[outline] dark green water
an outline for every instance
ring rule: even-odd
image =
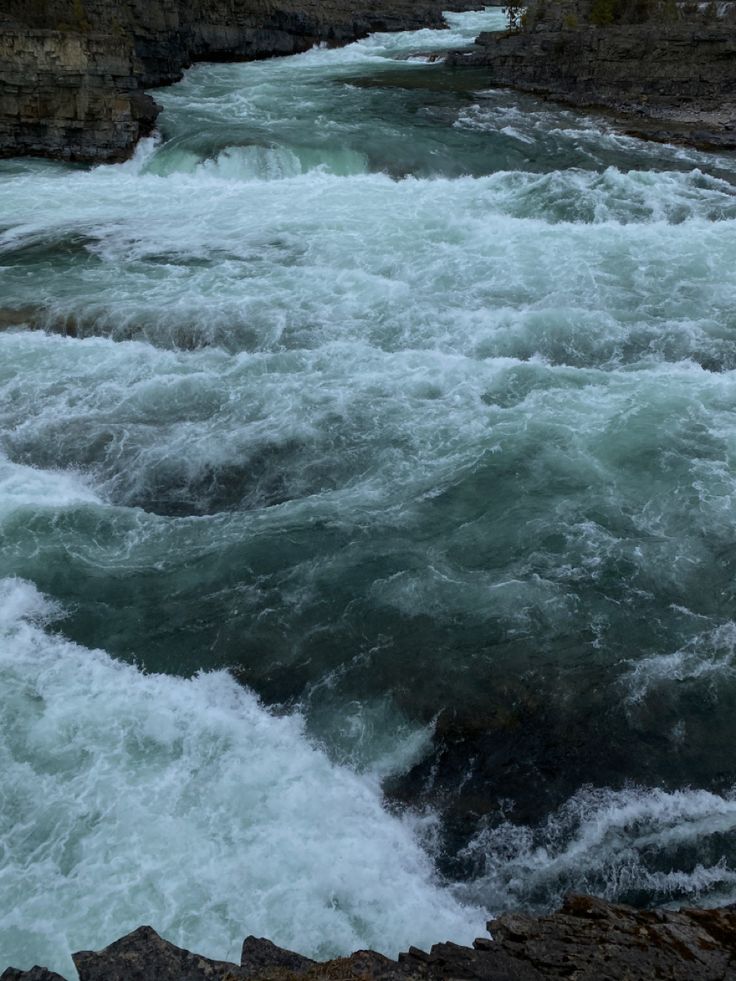
[[[143,920],[188,945],[229,957],[248,931],[315,953],[469,938],[482,931],[485,911],[523,905],[547,908],[569,887],[642,903],[736,899],[734,532],[736,160],[619,137],[603,123],[513,93],[485,91],[482,77],[406,57],[464,43],[500,13],[456,15],[451,31],[375,37],[347,48],[252,65],[199,66],[159,98],[162,134],[127,165],[86,169],[24,161],[0,164],[0,553],[3,683],[0,822],[0,959],[68,968],[68,950],[102,945]]]

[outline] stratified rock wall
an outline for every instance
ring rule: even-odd
[[[609,107],[617,111],[665,121],[660,136],[676,136],[680,123],[695,142],[701,129],[703,142],[732,146],[736,141],[736,28],[732,20],[712,23],[682,20],[671,23],[612,24],[598,27],[579,21],[569,13],[571,27],[547,18],[537,29],[480,34],[471,52],[454,52],[448,60],[451,65],[486,66],[490,85],[507,86],[554,97],[574,105]]]
[[[73,159],[98,160],[118,160],[126,157],[140,136],[150,131],[156,116],[156,104],[140,90],[136,75],[136,65],[131,45],[126,38],[97,33],[80,34],[43,30],[7,30],[0,32],[0,155],[37,154]]]
[[[142,90],[176,81],[184,67],[197,60],[251,59],[304,51],[317,42],[344,43],[374,30],[392,30],[441,25],[441,10],[449,5],[438,0],[283,0],[275,3],[270,0],[3,0],[0,9],[0,156],[30,154],[80,160],[119,161],[129,156],[138,139],[152,130],[157,112],[156,104]]]

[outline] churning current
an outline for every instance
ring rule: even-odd
[[[142,922],[202,953],[233,958],[247,932],[322,957],[366,946],[386,951],[481,934],[489,910],[550,907],[571,887],[640,904],[736,900],[736,621],[736,278],[736,159],[634,141],[597,120],[507,91],[488,91],[482,73],[451,71],[428,57],[502,23],[500,11],[448,16],[449,30],[372,37],[348,47],[248,65],[201,65],[161,93],[160,133],[124,165],[87,168],[24,160],[0,164],[0,962],[71,972],[70,950],[101,947]]]

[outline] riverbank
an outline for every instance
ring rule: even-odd
[[[736,147],[736,35],[727,22],[697,23],[692,22],[589,25],[570,12],[567,21],[547,22],[514,32],[485,32],[478,37],[472,51],[450,53],[448,65],[487,68],[489,84],[527,91],[578,107],[601,108],[614,115],[619,126],[630,135],[666,142],[684,143],[704,148],[728,149]]]
[[[342,45],[377,31],[397,31],[442,26],[442,10],[466,10],[478,5],[470,0],[427,0],[417,5],[404,0],[364,0],[358,7],[343,0],[297,2],[290,0],[275,7],[263,0],[252,0],[245,6],[230,0],[178,0],[173,5],[158,0],[142,8],[131,2],[116,5],[108,0],[57,0],[43,4],[9,0],[0,22],[0,158],[25,155],[84,162],[118,162],[129,158],[140,139],[152,133],[161,107],[148,91],[180,80],[183,70],[194,62],[253,60],[302,52],[317,44]],[[724,20],[590,25],[585,3],[565,4],[516,32],[482,32],[471,51],[451,52],[447,64],[487,68],[489,84],[516,88],[579,107],[595,107],[613,113],[619,126],[631,135],[667,142],[683,142],[703,148],[729,149],[736,146],[736,39]]]
[[[100,951],[81,951],[72,956],[81,981],[237,981],[287,981],[291,979],[363,979],[373,981],[399,981],[477,978],[492,981],[542,981],[564,978],[574,981],[647,981],[655,977],[669,981],[727,981],[736,969],[736,909],[683,909],[679,911],[640,911],[585,896],[569,896],[559,912],[543,917],[507,913],[487,925],[494,938],[478,938],[471,947],[439,942],[428,953],[412,947],[394,960],[373,951],[358,951],[347,957],[319,962],[251,936],[244,941],[240,964],[212,960],[177,947],[161,938],[151,927],[142,927]],[[0,977],[0,981],[65,981],[61,976],[38,966],[24,972],[9,967]]]

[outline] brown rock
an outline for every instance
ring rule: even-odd
[[[162,938],[149,926],[143,926],[100,951],[83,951],[72,955],[79,975],[79,981],[232,981],[243,976],[239,967],[233,963],[212,960],[177,947]]]
[[[209,959],[167,943],[148,926],[139,929],[101,951],[76,953],[73,958],[81,981],[234,981],[245,978],[255,981],[321,981],[462,981],[550,981],[557,978],[572,981],[732,981],[736,978],[736,906],[717,909],[639,910],[589,897],[571,895],[557,913],[540,917],[520,913],[506,914],[488,924],[494,939],[479,938],[471,948],[451,943],[435,944],[428,953],[412,947],[395,961],[373,951],[359,951],[349,956],[320,963],[252,936],[244,942],[242,966]],[[63,981],[59,976],[38,967],[26,972],[8,968],[0,981]]]

